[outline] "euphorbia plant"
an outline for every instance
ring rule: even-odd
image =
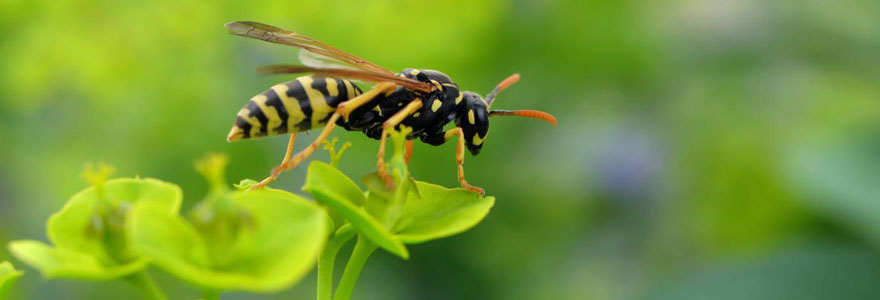
[[[224,179],[225,156],[210,156],[197,164],[197,169],[207,180],[211,188],[205,198],[184,215],[178,214],[182,199],[180,187],[154,179],[127,178],[108,180],[109,168],[87,172],[92,186],[74,196],[47,224],[49,239],[54,246],[35,241],[14,241],[8,246],[16,257],[40,271],[46,278],[70,278],[99,280],[122,279],[135,284],[146,299],[167,299],[144,270],[152,264],[201,289],[205,299],[218,299],[222,291],[274,292],[290,287],[318,263],[317,299],[349,300],[361,270],[373,252],[381,248],[404,259],[410,257],[405,244],[420,243],[460,233],[474,226],[485,217],[494,203],[494,198],[481,196],[459,188],[451,189],[411,179],[403,157],[406,131],[393,133],[394,152],[387,166],[395,185],[390,190],[375,172],[362,178],[364,189],[336,168],[347,144],[337,151],[333,141],[325,147],[331,154],[331,164],[316,161],[309,165],[303,191],[313,196],[314,202],[285,191],[268,188],[246,191],[255,181],[245,180],[234,189],[229,188]],[[333,267],[339,250],[356,237],[356,243],[334,293]]]
[[[325,205],[332,211],[342,216],[347,221],[337,226],[321,256],[318,268],[318,300],[331,299],[334,262],[340,248],[357,233],[357,241],[332,299],[341,300],[349,299],[361,270],[371,254],[379,247],[405,259],[410,257],[404,244],[420,243],[457,234],[474,226],[486,216],[494,203],[494,197],[483,197],[460,188],[448,189],[437,185],[413,180],[409,175],[404,156],[404,145],[407,132],[405,127],[403,132],[392,132],[394,154],[387,164],[395,183],[395,189],[389,189],[375,172],[361,179],[368,191],[362,191],[355,182],[334,167],[321,162],[314,162],[310,164],[303,190],[313,196],[317,202]]]
[[[47,223],[47,234],[52,246],[37,241],[27,240],[10,242],[9,248],[13,255],[40,271],[47,278],[65,278],[99,280],[121,279],[131,283],[141,291],[146,299],[167,299],[144,271],[148,264],[147,259],[132,249],[125,230],[129,212],[134,205],[146,203],[171,214],[177,213],[183,197],[180,188],[172,184],[153,179],[126,178],[106,180],[112,171],[110,167],[100,165],[96,171],[89,167],[84,176],[92,186],[74,195],[61,210],[50,217]]]
[[[24,272],[16,269],[8,261],[0,262],[0,299],[4,299],[7,293],[16,280],[24,274]]]
[[[194,207],[186,218],[151,205],[142,205],[133,210],[129,230],[133,247],[146,256],[159,267],[203,289],[206,299],[218,298],[220,292],[227,290],[238,290],[258,292],[275,292],[290,286],[302,277],[312,268],[328,232],[329,219],[322,209],[302,197],[281,190],[263,189],[249,192],[229,190],[224,180],[223,171],[226,162],[225,157],[212,156],[198,164],[198,169],[208,179],[211,189],[205,199]]]

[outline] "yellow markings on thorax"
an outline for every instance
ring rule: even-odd
[[[374,108],[372,110],[377,112],[380,117],[384,115],[383,114],[381,108],[377,105],[378,106],[374,106]]]
[[[468,111],[468,120],[471,125],[475,125],[475,119],[474,112],[472,109]]]
[[[419,70],[415,69],[414,69],[410,71],[410,75],[415,76],[419,74],[420,72]]]
[[[431,108],[432,112],[436,112],[441,108],[442,104],[442,103],[439,99],[435,99],[432,104]]]
[[[328,115],[334,112],[336,110],[328,105],[323,94],[318,90],[314,89],[311,85],[314,80],[314,78],[307,76],[295,79],[300,82],[306,93],[312,110],[311,123],[312,121],[311,128],[316,128],[320,127],[322,120]]]
[[[336,97],[340,94],[339,93],[336,80],[331,78],[325,78],[326,82],[326,86],[330,96],[332,97]]]
[[[457,97],[455,100],[455,104],[457,105],[462,101],[463,97],[463,94],[460,90]]]
[[[439,82],[435,80],[431,80],[432,84],[434,84],[437,89],[441,91],[443,91],[444,90],[443,85]]]
[[[272,88],[279,97],[288,113],[287,127],[287,132],[292,133],[296,132],[296,124],[302,121],[305,117],[299,104],[299,100],[295,99],[291,100],[287,93],[289,89],[288,85],[284,83],[272,86]]]

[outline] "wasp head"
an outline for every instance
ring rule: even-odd
[[[519,80],[519,74],[513,74],[505,79],[492,90],[485,99],[475,93],[468,91],[463,92],[463,102],[457,115],[456,125],[462,128],[466,146],[471,153],[475,155],[479,153],[488,133],[489,121],[489,117],[496,116],[513,116],[533,118],[543,120],[555,126],[558,121],[551,115],[544,112],[533,110],[489,110],[498,93],[502,91]]]
[[[489,111],[487,102],[479,95],[466,90],[463,94],[463,102],[456,120],[456,125],[461,128],[465,139],[465,144],[470,153],[477,155],[480,151],[484,141],[487,136],[489,127]]]

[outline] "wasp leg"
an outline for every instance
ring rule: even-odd
[[[388,175],[385,166],[384,158],[385,154],[385,144],[387,137],[390,133],[390,130],[402,122],[405,118],[414,113],[423,106],[421,99],[416,98],[399,111],[393,115],[383,123],[382,134],[381,134],[379,150],[377,154],[377,161],[378,173],[383,180],[385,181],[388,188],[393,188],[393,181]]]
[[[413,144],[412,140],[407,140],[405,144],[405,147],[404,158],[407,165],[410,163],[413,153]]]
[[[484,190],[478,187],[472,186],[468,184],[464,177],[463,165],[465,149],[465,140],[463,132],[460,127],[456,127],[445,132],[445,139],[447,140],[451,138],[456,135],[458,136],[456,151],[455,155],[458,168],[458,180],[462,188],[477,193],[482,196],[485,194]]]
[[[293,136],[289,144],[284,162],[280,165],[273,169],[271,175],[249,189],[252,190],[261,188],[273,181],[283,172],[296,167],[312,154],[316,150],[320,147],[321,143],[325,140],[337,125],[336,123],[340,117],[345,116],[355,109],[367,103],[378,95],[394,88],[396,86],[391,83],[381,83],[373,89],[361,95],[340,104],[332,116],[328,119],[327,124],[318,137],[307,147],[292,157],[288,157],[292,152]]]
[[[296,136],[296,132],[290,134],[290,138],[288,144],[284,157],[281,163],[272,170],[272,176],[270,176],[271,180],[268,178],[265,179],[258,184],[261,187],[277,178],[278,174],[281,173],[280,169],[284,167],[290,160],[294,147]]]
[[[307,147],[295,155],[283,164],[273,169],[271,175],[249,189],[252,190],[261,188],[273,181],[283,172],[296,167],[312,154],[316,150],[320,147],[321,144],[337,126],[335,122],[342,116],[337,112],[330,117],[327,124],[318,137]]]
[[[388,82],[384,82],[376,85],[374,88],[359,96],[344,102],[339,105],[336,111],[341,114],[344,120],[348,122],[350,113],[359,107],[362,106],[375,98],[377,95],[391,91],[396,88],[396,84]]]
[[[285,155],[280,165],[276,166],[275,169],[281,168],[284,165],[289,161],[293,151],[296,138],[296,133],[292,133],[291,132],[289,141],[286,150]]]
[[[272,174],[275,174],[276,179],[278,173],[279,175],[281,171],[277,171],[280,169],[289,162],[293,151],[296,137],[296,132],[292,133],[291,134],[286,150],[285,155],[281,163],[272,170]]]

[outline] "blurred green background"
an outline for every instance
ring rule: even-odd
[[[150,176],[182,185],[187,208],[200,199],[206,188],[191,163],[206,152],[222,152],[231,155],[229,181],[264,177],[280,159],[286,143],[285,136],[231,143],[224,140],[238,110],[254,95],[290,76],[258,77],[252,68],[264,64],[297,62],[295,49],[227,35],[223,23],[249,19],[299,31],[394,70],[410,67],[441,69],[464,88],[484,94],[507,75],[519,71],[524,79],[499,97],[496,107],[540,109],[554,113],[560,121],[558,128],[527,119],[492,119],[491,136],[479,157],[466,157],[467,179],[499,199],[486,221],[463,235],[411,247],[409,262],[381,252],[368,263],[354,294],[359,299],[880,299],[880,2],[872,0],[821,1],[697,0],[641,1],[557,0],[407,2],[403,1],[200,1],[0,0],[0,240],[45,238],[44,221],[74,193],[87,185],[78,178],[86,162],[102,161],[117,166],[119,176]],[[0,257],[29,272],[14,289],[11,299],[131,299],[136,291],[121,282],[43,281],[36,271],[11,258],[4,245]],[[457,187],[453,144],[436,147],[417,144],[411,170],[418,179]],[[342,161],[342,169],[355,178],[373,170],[378,142],[341,130],[335,135],[355,144]],[[313,299],[314,274],[286,292],[270,295],[227,293],[225,299]],[[152,270],[174,299],[196,299],[198,292],[159,270]],[[305,171],[297,169],[282,176],[275,186],[299,191]],[[299,140],[299,148],[317,135],[312,132]]]

